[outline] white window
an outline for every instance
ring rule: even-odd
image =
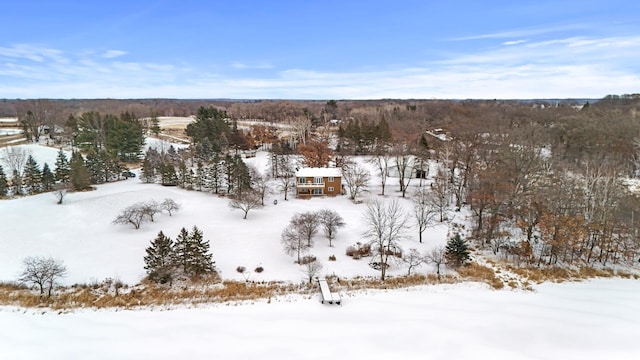
[[[334,182],[334,177],[328,177],[328,182]]]
[[[312,194],[315,195],[322,195],[322,189],[318,188],[314,188]]]
[[[323,182],[323,178],[321,177],[314,177],[314,184],[322,184]]]
[[[331,192],[335,191],[334,190],[334,187],[328,187],[328,191]]]
[[[298,183],[300,184],[304,184],[305,182],[305,178],[301,177],[299,178],[298,179]]]

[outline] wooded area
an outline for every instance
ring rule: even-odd
[[[330,162],[344,170],[346,184],[358,180],[349,176],[355,167],[348,157],[366,154],[378,170],[383,195],[390,168],[394,168],[402,197],[418,199],[417,204],[430,207],[429,216],[441,222],[446,220],[449,212],[468,207],[473,214],[472,240],[479,246],[518,263],[588,265],[638,261],[638,223],[635,212],[640,204],[639,198],[624,185],[623,180],[635,177],[640,167],[640,95],[607,96],[595,102],[561,101],[457,101],[435,100],[307,101],[112,100],[5,100],[0,103],[0,116],[17,116],[30,139],[38,141],[42,125],[60,125],[86,155],[85,165],[91,184],[120,179],[123,161],[138,161],[145,133],[154,132],[158,115],[195,115],[195,120],[185,129],[192,146],[187,150],[148,150],[143,163],[142,180],[229,195],[240,200],[274,189],[256,189],[265,181],[245,165],[239,153],[268,143],[272,152],[270,174],[285,194],[292,188],[294,167],[290,155],[300,154],[308,166],[325,166]],[[57,183],[67,183],[66,172],[78,175],[80,171],[63,167],[62,172],[42,169],[29,160],[25,169],[0,175],[1,190],[8,187],[6,177],[14,176],[13,184],[22,182],[21,194],[51,190]],[[269,124],[289,124],[293,135],[279,138]],[[249,130],[239,128],[236,122],[248,119],[263,120]],[[420,187],[429,184],[428,191],[409,192],[411,180]],[[427,165],[436,162],[436,173]],[[422,181],[429,176],[434,177],[432,182]]]

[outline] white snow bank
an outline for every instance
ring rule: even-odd
[[[0,358],[19,359],[45,358],[50,360],[78,358],[89,359],[337,359],[554,359],[636,359],[640,357],[640,345],[637,340],[640,323],[640,281],[607,279],[578,283],[540,285],[538,292],[491,291],[483,287],[466,285],[424,287],[386,292],[373,292],[346,297],[342,306],[321,305],[317,299],[282,299],[250,305],[218,305],[202,308],[165,311],[103,311],[83,310],[67,314],[0,307]]]

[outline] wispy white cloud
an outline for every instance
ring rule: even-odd
[[[487,39],[521,38],[529,37],[546,34],[573,30],[586,29],[588,26],[584,24],[573,24],[569,25],[561,25],[541,27],[518,29],[499,32],[488,33],[465,36],[448,39],[451,41],[463,41]]]
[[[25,44],[18,44],[7,47],[0,47],[0,57],[17,60],[20,59],[24,59],[36,62],[42,62],[46,60],[52,60],[63,63],[67,62],[67,59],[62,56],[63,52],[59,50],[46,47],[37,46]]]
[[[273,67],[274,66],[266,62],[233,62],[231,65],[232,68],[239,69],[272,69]]]
[[[515,40],[511,41],[506,41],[501,44],[507,46],[518,45],[527,42],[527,40]]]
[[[512,41],[507,45],[451,56],[446,59],[381,70],[344,71],[321,71],[303,67],[279,71],[267,71],[249,75],[232,71],[212,73],[193,64],[181,65],[168,63],[126,62],[103,58],[101,53],[84,53],[78,57],[68,56],[69,62],[64,64],[42,54],[42,61],[29,60],[25,55],[8,57],[0,50],[0,78],[3,82],[0,92],[0,97],[113,97],[130,98],[153,97],[198,98],[280,98],[307,99],[348,98],[357,99],[380,98],[500,98],[601,97],[605,95],[637,92],[640,81],[640,71],[636,59],[640,49],[640,36],[591,38],[585,37],[572,37],[541,41]],[[236,69],[248,69],[251,63],[236,63]]]
[[[128,52],[120,50],[106,50],[102,55],[103,58],[107,58],[109,59],[113,58],[120,57],[127,54]]]

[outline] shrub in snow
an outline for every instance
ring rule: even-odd
[[[336,261],[336,257],[335,255],[331,255],[330,257],[329,255],[329,261]]]
[[[242,266],[238,266],[236,270],[237,272],[242,274],[243,273],[246,271],[246,267]]]
[[[259,267],[256,267],[254,271],[257,273],[260,273],[264,271],[264,268],[261,266],[257,266]]]
[[[371,245],[369,244],[362,244],[358,242],[354,245],[348,246],[346,250],[346,255],[349,256],[353,257],[354,259],[358,259],[362,257],[363,257],[371,256]]]
[[[308,263],[314,262],[317,260],[315,256],[311,255],[307,255],[303,257],[298,263],[301,265],[310,264]]]

